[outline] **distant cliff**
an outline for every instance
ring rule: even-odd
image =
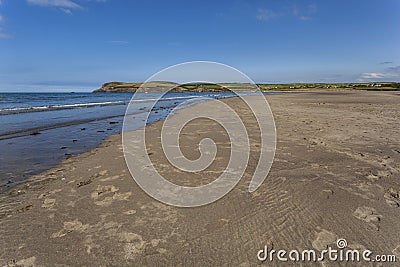
[[[171,91],[180,92],[213,92],[230,91],[220,85],[212,84],[192,84],[178,85],[174,83],[168,82],[151,82],[143,84],[144,83],[135,83],[113,82],[110,82],[103,84],[101,88],[94,90],[94,92],[136,92],[142,85],[142,89],[149,91],[160,91],[164,88],[173,86],[177,86]]]

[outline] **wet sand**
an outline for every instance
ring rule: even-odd
[[[248,192],[249,183],[258,161],[259,142],[258,129],[250,112],[237,97],[223,100],[239,112],[250,134],[252,152],[246,173],[237,186],[226,196],[214,203],[196,208],[177,208],[163,204],[151,198],[138,187],[127,170],[122,151],[121,135],[111,136],[97,148],[78,156],[67,159],[57,167],[33,177],[29,183],[18,186],[0,196],[0,266],[208,266],[249,266],[262,264],[257,260],[257,252],[266,245],[275,249],[323,249],[334,244],[338,238],[346,239],[349,247],[372,250],[376,254],[395,254],[400,258],[400,128],[400,92],[337,91],[333,92],[303,92],[266,96],[274,113],[278,139],[276,155],[269,175],[261,187],[253,193]],[[163,122],[158,122],[148,126],[149,155],[159,170],[175,183],[190,186],[208,183],[223,171],[229,159],[229,141],[224,130],[208,120],[202,119],[189,124],[182,133],[182,152],[192,160],[199,156],[198,141],[208,136],[218,144],[217,160],[207,170],[197,174],[187,174],[169,166],[161,151],[159,133]],[[208,103],[201,103],[180,112],[195,112]],[[314,263],[315,266],[336,266],[335,262]],[[267,266],[281,265],[275,261]]]

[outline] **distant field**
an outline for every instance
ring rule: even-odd
[[[230,91],[227,88],[246,91],[255,89],[254,84],[232,83],[211,84],[201,83],[195,83],[180,85],[174,83],[159,81],[161,82],[137,83],[111,82],[103,84],[101,88],[95,90],[94,92],[134,92],[141,87],[145,90],[152,91],[157,91],[163,88],[174,86],[173,91],[185,92],[186,91]],[[385,91],[400,91],[400,83],[396,82],[372,82],[370,83],[333,83],[329,84],[323,83],[304,83],[282,84],[256,84],[263,91],[283,91],[306,90],[362,90]]]

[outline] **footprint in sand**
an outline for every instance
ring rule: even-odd
[[[396,190],[392,188],[390,188],[384,195],[385,200],[388,205],[396,207],[400,207],[400,190]]]
[[[379,224],[381,220],[382,216],[383,215],[378,214],[376,210],[374,208],[365,206],[363,207],[359,207],[354,211],[353,216],[354,216],[358,219],[368,223],[376,230],[379,230]]]
[[[367,179],[371,182],[375,182],[383,178],[387,178],[387,177],[391,176],[392,173],[390,171],[386,170],[377,170],[379,171],[374,170],[372,171],[370,171],[366,176]]]
[[[131,215],[136,214],[136,210],[129,210],[122,213],[126,215]]]
[[[32,266],[36,266],[36,257],[32,256],[32,257],[24,259],[18,260],[19,261],[13,260],[12,260],[5,265],[4,267],[19,267]]]
[[[146,247],[146,243],[141,236],[135,233],[128,232],[124,232],[117,235],[118,240],[122,243],[124,243],[124,254],[125,259],[131,260],[136,258],[137,255],[142,253]]]
[[[320,193],[323,198],[329,199],[334,193],[334,191],[330,189],[325,189],[320,192],[322,193]]]
[[[77,184],[77,188],[79,188],[86,185],[91,184],[95,179],[105,175],[109,173],[108,172],[107,170],[103,170],[96,174],[91,176],[91,177],[85,180],[81,181]]]
[[[63,229],[62,229],[58,232],[52,234],[51,237],[52,238],[57,238],[62,237],[72,232],[77,232],[82,233],[86,231],[90,226],[89,224],[84,224],[78,220],[73,220],[75,221],[68,221],[64,222]]]
[[[372,173],[370,173],[365,177],[371,182],[375,182],[379,180],[380,178],[379,176]]]
[[[91,198],[95,200],[94,204],[101,206],[109,206],[116,200],[127,200],[133,192],[118,193],[119,189],[113,185],[109,185],[101,186],[103,185],[98,185],[97,189],[91,194]]]
[[[42,206],[44,208],[49,209],[53,207],[56,203],[56,199],[46,198],[45,198],[43,203]]]
[[[317,249],[317,250],[321,251],[327,248],[327,246],[334,244],[337,240],[338,238],[336,234],[327,230],[323,229],[322,230],[322,231],[318,233],[316,238],[312,243],[313,248]]]
[[[63,191],[60,189],[54,189],[56,190],[49,191],[45,193],[40,194],[40,195],[36,198],[41,199],[45,197],[50,196],[57,193]]]

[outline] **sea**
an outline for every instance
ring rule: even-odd
[[[56,166],[64,159],[92,149],[96,147],[109,136],[121,132],[125,113],[128,105],[134,93],[111,93],[0,93],[0,193],[16,185],[25,181],[31,176]],[[158,101],[151,111],[148,123],[163,120],[176,107],[187,102],[196,103],[206,98],[223,98],[235,96],[233,92],[168,92]],[[144,99],[137,106],[137,113],[145,112],[146,102],[153,104],[152,93],[148,93]]]

